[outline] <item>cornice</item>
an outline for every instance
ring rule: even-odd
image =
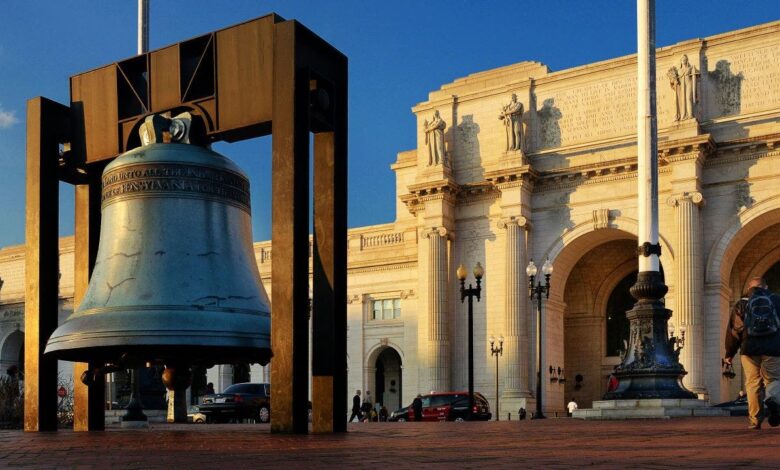
[[[710,134],[703,134],[692,137],[661,142],[659,142],[658,147],[659,158],[662,164],[696,159],[700,159],[704,160],[715,153],[717,145]]]

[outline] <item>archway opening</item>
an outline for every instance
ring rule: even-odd
[[[375,397],[378,403],[387,408],[389,412],[402,407],[402,361],[400,356],[396,350],[391,347],[386,347],[381,352],[376,359],[375,393]]]
[[[5,374],[9,367],[16,366],[19,371],[24,371],[24,333],[18,329],[9,335],[3,343],[0,352],[0,363],[3,367],[1,373]]]
[[[635,284],[637,273],[636,240],[632,235],[615,230],[613,235],[623,237],[604,241],[604,235],[592,239],[592,246],[579,246],[581,255],[571,267],[567,277],[558,281],[565,282],[563,297],[563,327],[564,335],[562,360],[555,360],[554,347],[547,343],[549,361],[544,366],[562,366],[567,379],[562,385],[551,375],[548,396],[553,409],[562,408],[572,397],[582,407],[591,407],[593,401],[601,399],[606,391],[606,378],[616,364],[620,363],[620,356],[625,347],[624,342],[629,336],[629,323],[625,314],[636,304],[628,289]],[[582,380],[568,380],[578,376]]]

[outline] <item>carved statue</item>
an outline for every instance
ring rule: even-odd
[[[667,77],[675,94],[675,121],[685,120],[690,119],[695,117],[695,105],[698,101],[697,82],[699,72],[693,65],[689,63],[687,55],[682,55],[679,69],[674,66],[669,69],[667,73]]]
[[[443,163],[445,155],[444,134],[446,127],[446,122],[442,120],[437,109],[434,113],[432,121],[428,123],[427,118],[424,122],[425,138],[425,143],[428,148],[429,156],[428,165],[437,165]]]
[[[517,150],[523,151],[523,137],[522,118],[524,110],[523,104],[517,100],[516,94],[512,94],[510,102],[502,108],[499,119],[504,121],[506,136],[506,151]]]

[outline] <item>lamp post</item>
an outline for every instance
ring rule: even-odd
[[[469,284],[468,288],[465,287],[465,280],[467,276],[467,271],[463,263],[458,267],[456,274],[460,282],[461,302],[468,298],[468,376],[469,398],[469,408],[468,417],[471,418],[474,407],[474,388],[473,365],[473,298],[476,297],[477,301],[480,301],[481,287],[481,280],[484,274],[484,268],[478,262],[473,270],[473,274],[476,280],[476,288]]]
[[[490,336],[489,341],[490,341],[491,355],[495,356],[496,360],[496,388],[496,399],[495,420],[499,422],[499,367],[498,360],[499,356],[503,354],[503,348],[504,336],[499,336],[498,340],[499,344],[498,347],[494,347],[495,339],[493,336]]]
[[[538,301],[537,312],[537,360],[536,401],[536,410],[531,419],[542,419],[547,418],[543,415],[542,408],[542,304],[542,296],[549,299],[550,283],[550,278],[553,271],[553,267],[548,257],[542,268],[542,272],[545,277],[545,283],[543,286],[541,281],[535,284],[535,278],[537,274],[537,268],[531,259],[526,269],[526,273],[529,278],[529,296],[532,301],[535,297]]]

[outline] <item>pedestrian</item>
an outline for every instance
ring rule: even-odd
[[[747,290],[741,299],[732,308],[725,337],[725,363],[731,364],[734,356],[739,349],[745,378],[745,386],[748,404],[749,429],[760,429],[764,415],[760,398],[760,389],[763,378],[765,390],[765,399],[763,403],[766,407],[769,426],[775,427],[780,425],[780,353],[780,320],[777,315],[780,310],[780,297],[768,290],[765,280],[759,276],[750,280]]]
[[[206,395],[215,394],[214,384],[211,382],[210,382],[206,385],[205,392],[204,392]]]
[[[380,408],[379,413],[379,421],[382,422],[386,422],[388,419],[388,411],[387,409],[384,405]]]
[[[348,422],[352,422],[356,417],[358,420],[358,422],[362,421],[361,406],[361,391],[358,389],[355,394],[352,401],[353,401],[352,408],[352,413]]]
[[[413,401],[412,405],[414,416],[414,421],[422,421],[422,396],[418,394]]]
[[[619,381],[615,374],[617,371],[618,367],[617,365],[613,367],[613,372],[609,374],[607,384],[607,392],[611,392],[615,391],[618,387],[619,383]]]
[[[521,407],[519,410],[519,419],[521,420],[525,420],[527,415],[526,409]]]
[[[578,405],[573,397],[570,401],[567,405],[568,412],[568,416],[571,417],[573,416],[573,412],[578,409]]]
[[[363,415],[363,422],[369,422],[372,418],[371,414],[373,407],[373,403],[371,397],[370,391],[366,390],[363,400],[361,408]]]

